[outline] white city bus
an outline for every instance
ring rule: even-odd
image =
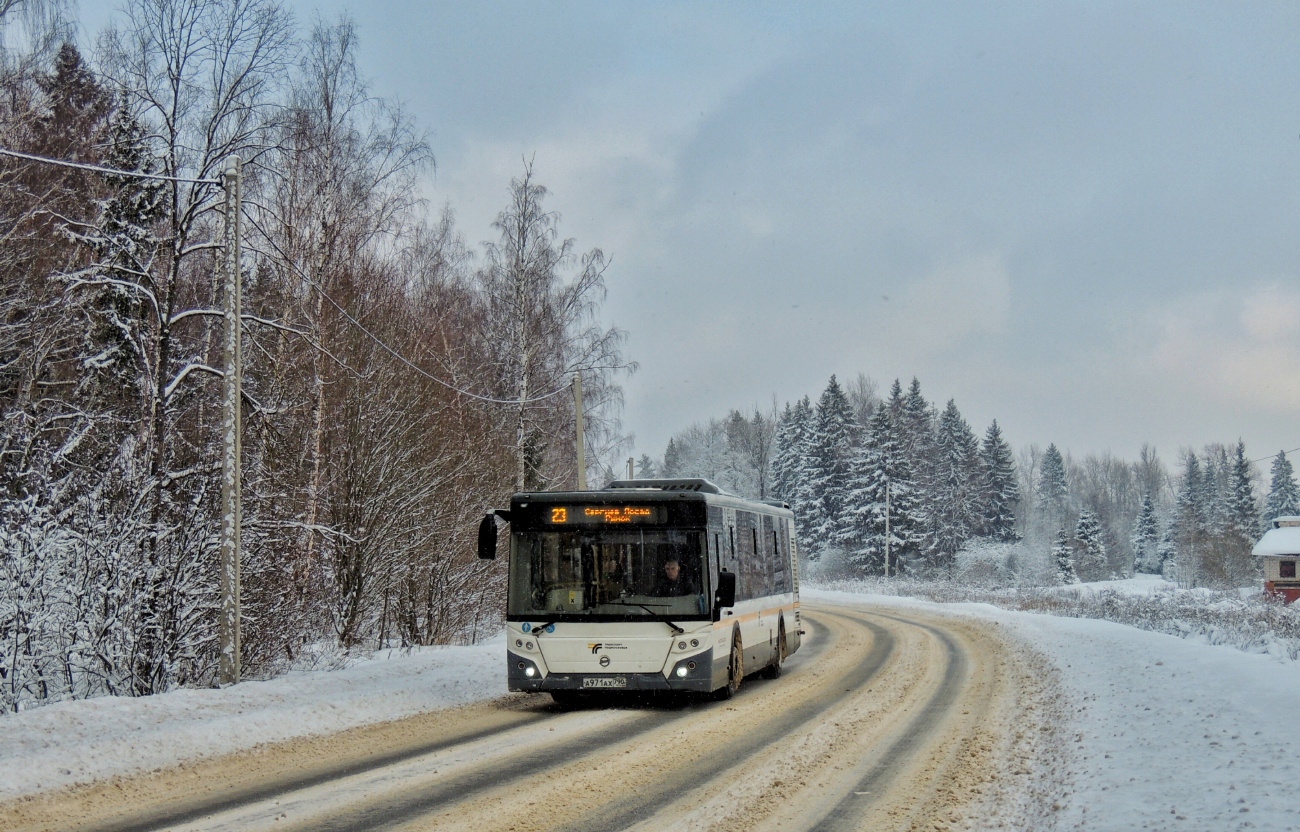
[[[745,675],[761,670],[770,676],[779,676],[784,659],[799,648],[801,635],[794,517],[787,505],[738,499],[703,479],[617,480],[601,491],[516,493],[508,511],[494,511],[485,517],[479,530],[479,556],[496,557],[498,518],[510,523],[507,616],[508,685],[511,691],[550,692],[560,703],[600,691],[695,691],[730,698]]]

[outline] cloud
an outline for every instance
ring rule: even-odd
[[[905,345],[910,349],[929,354],[944,352],[974,336],[1006,334],[1010,314],[1010,282],[1005,264],[998,254],[985,254],[960,263],[943,267],[908,285],[889,311],[882,323],[880,335],[885,342]]]
[[[1151,355],[1153,367],[1185,385],[1219,401],[1275,412],[1300,414],[1300,291],[1291,286],[1275,283],[1251,287],[1243,292],[1215,291],[1180,300],[1155,313],[1157,337]]]

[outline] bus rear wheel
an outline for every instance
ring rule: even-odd
[[[773,663],[762,671],[762,674],[765,678],[774,679],[781,677],[783,664],[787,656],[785,631],[783,619],[779,624],[777,640],[777,646],[773,658]]]
[[[744,675],[742,643],[738,630],[734,635],[729,659],[727,683],[713,694],[717,700],[730,700],[738,690]]]

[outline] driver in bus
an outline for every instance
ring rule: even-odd
[[[696,595],[698,590],[688,576],[683,575],[679,560],[674,557],[669,557],[664,562],[663,566],[664,574],[660,577],[653,594],[661,597]]]

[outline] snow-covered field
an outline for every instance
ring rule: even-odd
[[[1300,781],[1300,738],[1288,727],[1300,709],[1300,664],[1272,657],[1146,631],[1106,621],[1010,611],[982,604],[940,604],[899,597],[808,591],[806,601],[924,609],[994,621],[1054,662],[1073,708],[1071,767],[1060,814],[1061,827],[1103,830],[1173,830],[1300,829],[1294,785]],[[505,694],[501,641],[471,647],[437,648],[370,660],[341,671],[301,673],[224,690],[176,692],[142,699],[107,698],[65,703],[0,718],[0,799],[122,773],[163,767],[184,759],[214,755],[295,737],[316,735]]]

